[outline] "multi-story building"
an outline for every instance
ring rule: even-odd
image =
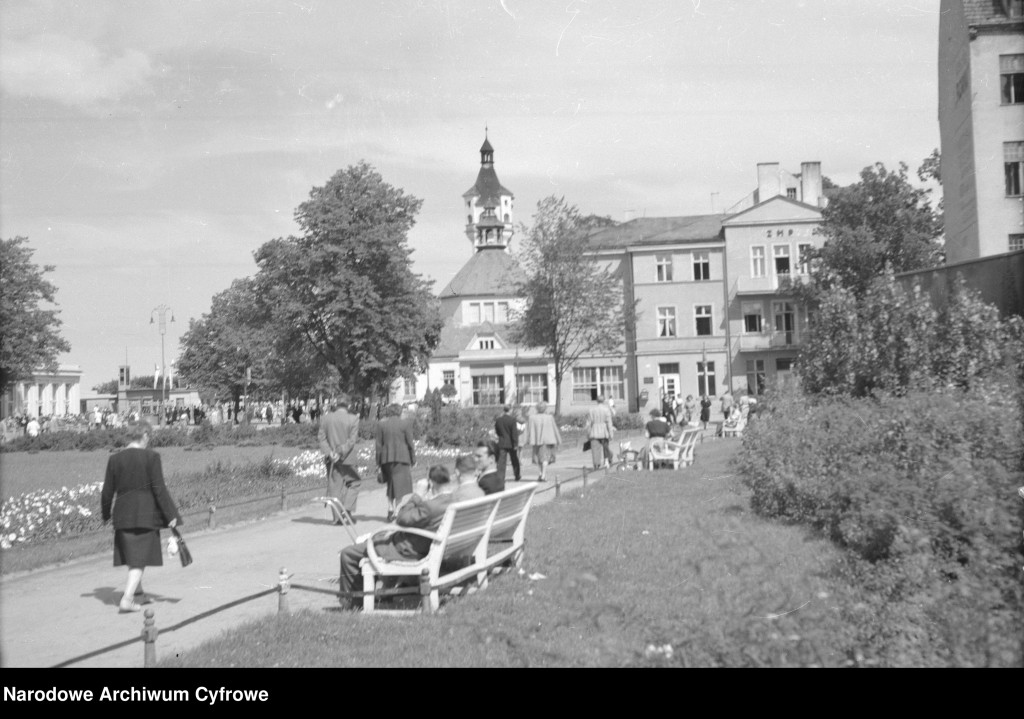
[[[667,395],[716,396],[727,390],[761,393],[768,382],[788,375],[806,328],[807,314],[784,289],[807,275],[806,250],[824,241],[813,233],[821,218],[822,193],[820,163],[803,163],[800,174],[787,173],[776,163],[759,164],[757,188],[725,214],[636,219],[596,230],[589,236],[594,261],[602,264],[619,281],[626,303],[637,302],[637,321],[628,328],[619,353],[581,358],[562,381],[560,406],[565,413],[584,412],[600,394],[629,409],[647,411]],[[395,389],[395,399],[411,402],[428,390],[449,385],[463,406],[490,406],[510,402],[554,402],[554,365],[538,350],[519,347],[509,337],[509,317],[517,306],[516,285],[524,276],[511,250],[512,193],[501,185],[494,170],[493,148],[485,138],[477,181],[466,194],[467,235],[476,252],[439,295],[445,325],[427,372]]]
[[[941,170],[944,200],[945,244],[948,264],[1024,249],[1024,0],[942,0],[940,11],[938,71],[939,97],[938,111],[941,139]]]

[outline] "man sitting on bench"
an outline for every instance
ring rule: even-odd
[[[399,526],[436,531],[440,525],[448,505],[462,498],[454,496],[460,485],[459,480],[451,481],[448,470],[444,466],[436,465],[429,469],[428,499],[416,494],[411,495],[410,499],[398,509],[396,522]],[[398,531],[390,534],[379,533],[369,540],[374,542],[377,554],[386,561],[421,559],[429,553],[431,539]],[[345,547],[340,556],[340,592],[349,593],[361,584],[360,561],[367,556],[366,542]],[[343,597],[341,601],[343,606],[347,605],[355,609],[361,607],[361,600],[353,597],[347,603]]]

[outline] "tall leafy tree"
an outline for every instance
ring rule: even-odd
[[[843,286],[859,298],[865,294],[873,279],[882,275],[888,267],[893,273],[937,266],[943,261],[941,215],[933,209],[929,198],[930,190],[913,186],[909,181],[907,164],[901,162],[897,171],[889,171],[881,162],[862,169],[860,182],[830,191],[828,205],[822,210],[823,220],[818,231],[826,237],[823,247],[812,253],[813,302],[836,286]],[[927,159],[921,173],[936,171],[935,160],[929,165]]]
[[[512,328],[512,340],[529,347],[540,348],[552,359],[556,389],[556,412],[560,412],[561,388],[564,377],[583,355],[612,353],[619,350],[628,327],[635,318],[635,304],[626,304],[621,281],[591,254],[587,230],[591,222],[582,218],[577,208],[566,203],[565,199],[550,196],[538,202],[532,226],[524,229],[521,259],[526,277],[517,290],[524,303]]]
[[[302,232],[298,237],[279,238],[266,243],[254,253],[259,270],[254,283],[278,333],[280,357],[294,357],[296,363],[325,367],[343,390],[357,397],[373,397],[385,391],[397,377],[420,371],[439,340],[442,321],[428,282],[412,271],[407,235],[423,202],[390,185],[367,163],[361,162],[336,173],[323,187],[314,187],[308,200],[298,207],[294,216]]]
[[[27,238],[19,236],[9,240],[0,240],[0,392],[5,392],[16,381],[30,377],[35,370],[42,368],[52,371],[56,369],[58,355],[71,349],[70,345],[60,334],[59,330],[62,323],[55,308],[45,308],[46,304],[55,306],[56,287],[44,277],[56,268],[51,265],[39,266],[32,262],[33,250],[27,246]]]
[[[273,352],[273,338],[266,309],[261,301],[252,278],[245,278],[234,281],[229,288],[213,297],[210,312],[190,321],[189,328],[182,336],[180,342],[181,351],[177,364],[178,376],[199,390],[202,395],[223,401],[232,400],[237,408],[245,386],[247,368],[253,377],[250,392],[273,382],[268,379],[267,365]]]

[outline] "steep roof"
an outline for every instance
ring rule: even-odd
[[[514,296],[517,283],[526,278],[515,257],[500,248],[480,248],[439,294],[439,298],[470,296]]]
[[[432,354],[432,358],[455,357],[461,352],[466,350],[474,337],[478,335],[487,336],[493,335],[501,345],[508,347],[512,345],[506,334],[508,325],[497,325],[487,322],[479,325],[463,326],[456,326],[452,319],[448,318],[442,329],[438,346]]]
[[[513,196],[512,192],[502,186],[492,165],[482,165],[475,183],[472,187],[463,194],[463,198],[468,198],[474,196],[480,196],[476,204],[481,207],[490,206],[500,206],[500,195],[506,195]]]
[[[965,17],[968,26],[992,26],[1018,24],[1024,22],[1024,18],[1018,17],[1009,18],[1007,10],[1012,1],[1004,3],[1003,0],[963,0]]]
[[[704,242],[722,239],[722,222],[725,217],[719,214],[678,217],[639,218],[614,226],[600,229],[590,234],[591,248],[596,250],[607,249],[617,249],[641,244],[661,245],[692,242]]]

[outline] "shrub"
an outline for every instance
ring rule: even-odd
[[[864,640],[890,664],[911,663],[930,653],[970,664],[1004,663],[1010,653],[1021,662],[1020,637],[1024,636],[1024,596],[1019,579],[1021,511],[1014,488],[1024,480],[1020,472],[1018,446],[1022,431],[1018,390],[1011,384],[992,379],[979,391],[912,392],[902,397],[811,399],[795,396],[775,399],[772,412],[761,413],[745,432],[740,461],[754,510],[763,515],[812,525],[852,553],[840,571],[863,595],[866,609],[858,616]],[[904,641],[889,641],[896,621]],[[968,605],[979,619],[967,622]],[[1005,636],[1017,637],[1016,649]]]

